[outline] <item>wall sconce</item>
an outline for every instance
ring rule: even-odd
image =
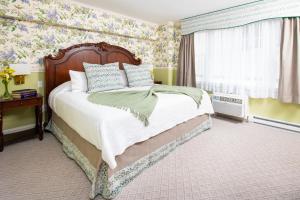
[[[29,75],[31,73],[31,69],[30,65],[26,64],[10,64],[10,67],[15,70],[14,75],[15,75],[14,78],[15,85],[17,85],[24,84],[25,82],[25,75]]]

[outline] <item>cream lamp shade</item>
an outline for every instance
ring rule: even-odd
[[[15,70],[14,75],[29,75],[31,72],[31,66],[27,64],[10,64],[9,66],[13,69]]]
[[[15,75],[14,80],[16,85],[24,84],[25,82],[25,75],[29,75],[31,72],[31,65],[27,64],[10,64],[10,67],[15,70],[14,75]]]

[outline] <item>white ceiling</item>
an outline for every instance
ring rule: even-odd
[[[89,6],[96,7],[118,13],[124,15],[144,20],[145,21],[161,24],[170,21],[177,21],[177,20],[205,13],[235,6],[255,1],[256,0],[73,0],[78,2]]]

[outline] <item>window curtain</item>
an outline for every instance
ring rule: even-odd
[[[278,98],[278,90],[280,63],[280,46],[282,23],[282,19],[274,19],[254,23],[247,25],[234,28],[217,30],[203,31],[195,33],[195,59],[196,81],[198,87],[213,92],[230,93],[244,95],[255,98]]]
[[[195,62],[194,41],[194,35],[193,33],[191,34],[182,36],[179,51],[179,57],[177,75],[177,85],[184,86],[189,86],[194,87],[196,86],[195,71]]]
[[[280,71],[279,92],[279,100],[286,103],[295,103],[300,104],[300,18],[284,18],[283,21],[282,37],[281,50],[281,62]]]

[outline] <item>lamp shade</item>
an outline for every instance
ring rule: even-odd
[[[15,70],[14,75],[27,75],[31,73],[31,66],[28,64],[10,64],[10,67]]]

